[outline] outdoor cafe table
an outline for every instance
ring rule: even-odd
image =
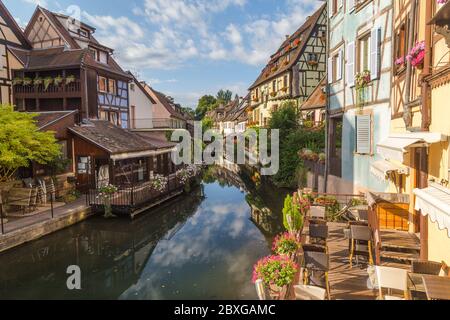
[[[450,277],[443,277],[427,275],[422,276],[426,293],[429,300],[450,300]]]

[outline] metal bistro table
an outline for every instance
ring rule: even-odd
[[[443,277],[427,275],[422,276],[426,293],[429,300],[450,300],[450,277]]]

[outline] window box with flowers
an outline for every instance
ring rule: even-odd
[[[404,57],[398,57],[394,62],[396,69],[397,72],[400,72],[404,70],[406,66],[406,58]]]
[[[420,41],[415,44],[415,45],[411,50],[406,58],[410,62],[412,66],[418,69],[422,69],[426,52],[425,51],[425,41]]]

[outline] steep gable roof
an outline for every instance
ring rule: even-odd
[[[275,54],[271,56],[271,59],[262,71],[254,83],[250,86],[249,91],[260,85],[277,77],[283,73],[292,69],[292,68],[297,62],[307,45],[308,40],[321,16],[326,8],[326,4],[324,4],[311,16],[306,21],[294,34],[284,41]],[[274,71],[272,71],[273,64],[277,61],[281,62],[281,59],[286,57],[290,52],[291,56],[289,62],[280,66]],[[293,49],[290,48],[290,43],[296,43],[296,47]],[[298,40],[303,35],[302,40]],[[289,46],[289,48],[286,53],[287,46]]]
[[[1,17],[5,22],[11,30],[12,32],[20,42],[20,44],[12,43],[11,44],[11,45],[24,48],[25,49],[30,49],[31,45],[28,40],[25,36],[24,33],[20,27],[17,23],[1,0],[0,1],[0,15]]]
[[[154,88],[149,87],[150,90],[152,90],[159,101],[170,114],[172,116],[178,119],[182,120],[186,120],[184,116],[179,112],[178,112],[169,100],[166,95],[153,89]]]
[[[301,106],[301,110],[310,110],[326,108],[327,104],[327,96],[323,89],[326,85],[326,79],[323,79],[317,86],[312,93],[308,98]]]

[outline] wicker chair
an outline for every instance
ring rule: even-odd
[[[310,243],[313,244],[318,244],[322,245],[327,246],[327,240],[329,236],[329,229],[327,225],[310,225],[309,227],[309,231]]]

